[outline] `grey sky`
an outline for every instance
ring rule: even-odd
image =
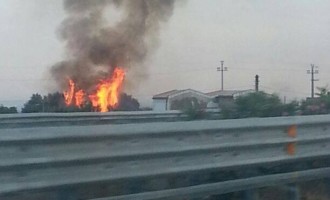
[[[324,86],[330,83],[330,70],[327,66],[330,62],[329,54],[330,48],[330,1],[324,0],[309,1],[305,0],[270,0],[266,1],[258,0],[249,1],[243,0],[234,1],[230,0],[190,0],[176,7],[174,14],[168,23],[163,26],[161,36],[161,43],[159,48],[149,59],[147,63],[149,77],[138,83],[136,88],[128,90],[147,106],[150,102],[153,94],[173,89],[191,88],[207,92],[220,89],[220,73],[216,72],[216,67],[220,65],[220,60],[224,60],[229,71],[225,72],[225,89],[253,89],[255,73],[260,75],[260,88],[268,92],[275,92],[290,99],[296,98],[300,99],[310,95],[310,77],[305,73],[311,63],[318,65],[320,73],[317,77],[321,80],[315,84],[319,86]],[[49,0],[0,0],[0,21],[1,25],[0,34],[1,41],[0,50],[0,103],[7,105],[17,105],[25,101],[35,92],[45,94],[51,90],[51,81],[47,74],[49,67],[65,56],[64,45],[57,37],[56,30],[65,16],[61,1]]]

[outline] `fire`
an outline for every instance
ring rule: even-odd
[[[69,79],[69,86],[68,90],[63,92],[65,103],[68,106],[72,104],[73,99],[74,95],[75,85],[74,81],[71,79]]]
[[[81,106],[84,102],[85,92],[82,90],[80,90],[76,92],[75,95],[75,105],[80,108],[81,108]]]
[[[92,104],[95,110],[99,110],[101,112],[107,112],[110,108],[114,108],[118,105],[119,101],[119,97],[125,75],[125,71],[120,67],[115,68],[111,77],[104,80],[100,80],[100,83],[96,85],[95,91],[87,96]],[[71,79],[69,79],[68,90],[63,92],[66,106],[74,105],[80,108],[86,100],[87,95],[84,90],[77,88],[75,82]]]
[[[107,112],[109,107],[113,108],[117,106],[119,101],[119,97],[122,84],[125,76],[125,72],[123,69],[119,68],[115,68],[113,75],[110,79],[106,80],[102,80],[100,81],[102,82],[97,85],[97,90],[95,94],[89,95],[89,97],[92,103],[93,107],[99,107],[100,111],[103,112]]]

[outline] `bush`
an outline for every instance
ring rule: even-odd
[[[17,108],[15,107],[6,107],[2,105],[0,105],[0,114],[8,114],[17,113]]]
[[[237,111],[240,118],[251,117],[269,117],[282,116],[283,106],[278,96],[274,94],[270,95],[263,92],[254,92],[256,93],[251,93],[247,95],[238,97],[235,102],[237,106]]]
[[[191,120],[204,118],[206,115],[205,109],[206,107],[206,103],[198,101],[195,97],[188,97],[182,99],[173,101],[173,102],[171,105],[171,110],[181,110],[183,113],[188,115],[188,119]]]

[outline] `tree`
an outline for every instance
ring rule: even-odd
[[[86,102],[80,107],[78,107],[74,105],[67,106],[65,103],[63,94],[58,92],[54,92],[56,93],[50,93],[46,96],[43,97],[44,108],[44,112],[88,112],[92,111],[91,105],[90,102]]]
[[[289,115],[290,116],[298,114],[299,109],[300,111],[300,106],[298,101],[294,100],[290,102],[291,103],[285,104],[283,105],[283,109],[281,110],[283,110],[282,115],[288,116],[286,115]]]
[[[64,94],[57,92],[53,93],[50,93],[46,96],[43,97],[44,107],[44,112],[62,112],[64,111],[66,106],[65,105],[63,95]]]
[[[65,103],[63,94],[58,92],[50,93],[46,96],[43,97],[39,94],[33,94],[28,102],[24,104],[22,111],[24,113],[48,112],[91,112],[96,110],[93,108],[91,102],[87,100],[79,107],[75,105],[71,105],[67,106]],[[140,105],[138,101],[130,95],[123,93],[120,97],[119,106],[113,110],[122,111],[134,111],[139,110]]]
[[[321,106],[325,106],[324,107],[326,111],[324,112],[329,113],[330,109],[330,94],[329,90],[326,85],[325,87],[317,87],[317,88],[319,92],[315,94],[319,97],[319,98]]]
[[[325,114],[327,113],[327,109],[325,104],[322,102],[320,98],[309,98],[305,100],[303,100],[302,99],[301,104],[300,108],[302,112],[303,115],[310,115],[321,114]]]
[[[330,95],[330,93],[327,86],[323,86],[325,87],[317,87],[317,90],[320,91],[315,94],[319,97],[325,97]]]
[[[43,112],[44,110],[44,103],[43,98],[40,94],[36,93],[37,94],[33,94],[28,102],[24,104],[24,107],[22,109],[22,113],[30,113]]]
[[[327,87],[327,86],[323,87],[317,87],[318,93],[315,94],[319,97],[315,98],[307,98],[307,99],[302,101],[301,104],[301,106],[302,114],[307,115],[320,114],[324,114],[329,113],[330,109],[330,93]]]
[[[264,93],[265,92],[254,92],[256,93],[251,93],[244,96],[241,96],[237,98],[235,102],[237,106],[237,110],[239,117],[268,117],[281,116],[282,114],[283,109],[282,104],[280,99],[277,95],[273,94],[272,95]]]
[[[0,114],[8,114],[17,113],[17,108],[15,107],[6,107],[2,105],[0,105]]]
[[[195,97],[187,97],[182,99],[174,100],[171,104],[170,110],[180,110],[187,114],[190,119],[199,119],[205,117],[205,110],[206,106],[207,106],[205,102],[200,101]]]
[[[120,111],[135,111],[139,110],[140,106],[140,105],[137,99],[133,98],[132,96],[125,93],[122,93],[120,96],[120,100],[117,108],[113,110]]]
[[[235,102],[231,101],[225,101],[221,103],[221,119],[235,119],[240,117],[240,116],[237,110],[237,104]]]

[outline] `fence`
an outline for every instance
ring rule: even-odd
[[[236,120],[211,120],[180,122],[163,122],[128,124],[112,124],[77,126],[55,126],[40,127],[32,126],[13,128],[0,128],[0,199],[19,198],[41,194],[50,195],[47,199],[153,199],[178,199],[211,195],[243,190],[265,186],[322,178],[330,175],[330,115],[312,116],[240,119]]]
[[[97,113],[92,113],[88,112],[84,113],[45,113],[23,114],[4,114],[0,115],[0,128],[9,128],[26,127],[45,126],[82,125],[89,125],[112,124],[135,123],[153,122],[178,121],[187,120],[188,116],[183,113],[179,111],[156,112],[152,111],[129,111],[125,112],[119,112]]]

